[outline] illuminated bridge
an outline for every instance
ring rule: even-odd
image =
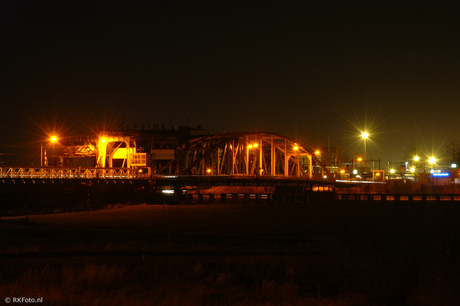
[[[55,144],[44,144],[42,154],[41,167],[0,167],[0,210],[3,203],[28,203],[33,206],[42,205],[51,201],[87,203],[109,201],[117,201],[123,198],[127,201],[160,201],[157,196],[168,190],[174,192],[176,199],[187,194],[205,194],[223,186],[216,192],[222,194],[236,192],[263,194],[288,193],[303,193],[313,191],[334,191],[334,178],[316,156],[298,143],[288,138],[274,133],[256,132],[243,132],[206,135],[181,130],[169,131],[121,131],[103,132],[96,136],[63,137]],[[314,177],[313,166],[323,168],[320,175]]]
[[[263,177],[277,177],[281,176],[294,178],[312,179],[312,170],[313,162],[321,166],[327,178],[334,179],[326,167],[309,151],[291,139],[272,133],[239,132],[210,135],[190,139],[181,143],[175,148],[174,157],[166,163],[154,165],[157,174],[194,175],[230,175],[236,178],[240,175],[251,175]],[[160,149],[151,151],[161,153],[161,146]]]
[[[59,138],[58,144],[45,146],[41,162],[44,167],[8,167],[0,168],[0,176],[10,178],[18,177],[27,178],[53,178],[72,179],[76,178],[147,179],[161,175],[172,176],[230,176],[235,180],[243,176],[247,177],[281,178],[334,181],[334,177],[315,155],[299,144],[288,138],[274,133],[256,132],[242,132],[205,135],[200,135],[189,130],[178,130],[162,131],[119,131],[103,132],[95,136],[77,136]],[[322,168],[321,175],[313,172],[313,166]]]

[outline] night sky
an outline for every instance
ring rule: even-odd
[[[316,1],[289,2],[259,1],[226,2],[220,1],[150,1],[149,5],[128,1],[36,1],[0,0],[1,65],[0,84],[1,112],[0,161],[23,163],[38,162],[30,153],[39,155],[40,141],[54,132],[61,135],[84,134],[124,123],[135,124],[201,125],[210,133],[254,130],[280,133],[292,138],[309,148],[315,149],[328,145],[338,145],[351,157],[363,154],[363,141],[358,137],[365,129],[370,135],[367,148],[367,159],[402,161],[403,152],[409,141],[415,141],[427,155],[443,153],[447,144],[458,135],[460,90],[460,32],[458,7],[417,1],[393,5],[389,2],[368,3]]]

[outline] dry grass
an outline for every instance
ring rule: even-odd
[[[450,204],[434,203],[423,206],[400,206],[391,203],[371,206],[353,202],[347,206],[331,204],[308,206],[244,205],[182,205],[178,206],[148,205],[125,206],[101,211],[31,216],[27,220],[10,218],[0,224],[1,233],[0,248],[0,291],[6,296],[44,297],[46,304],[53,305],[332,305],[457,305],[460,300],[460,208]]]

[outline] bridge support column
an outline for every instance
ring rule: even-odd
[[[226,193],[225,195],[224,193],[220,195],[220,200],[221,204],[226,204],[227,200],[226,202]]]
[[[215,195],[213,194],[209,194],[209,203],[212,203],[212,205],[215,201]]]

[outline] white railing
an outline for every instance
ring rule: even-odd
[[[63,179],[94,179],[98,178],[105,179],[148,179],[150,174],[141,172],[137,169],[119,168],[97,168],[75,167],[0,167],[0,178],[34,178]]]

